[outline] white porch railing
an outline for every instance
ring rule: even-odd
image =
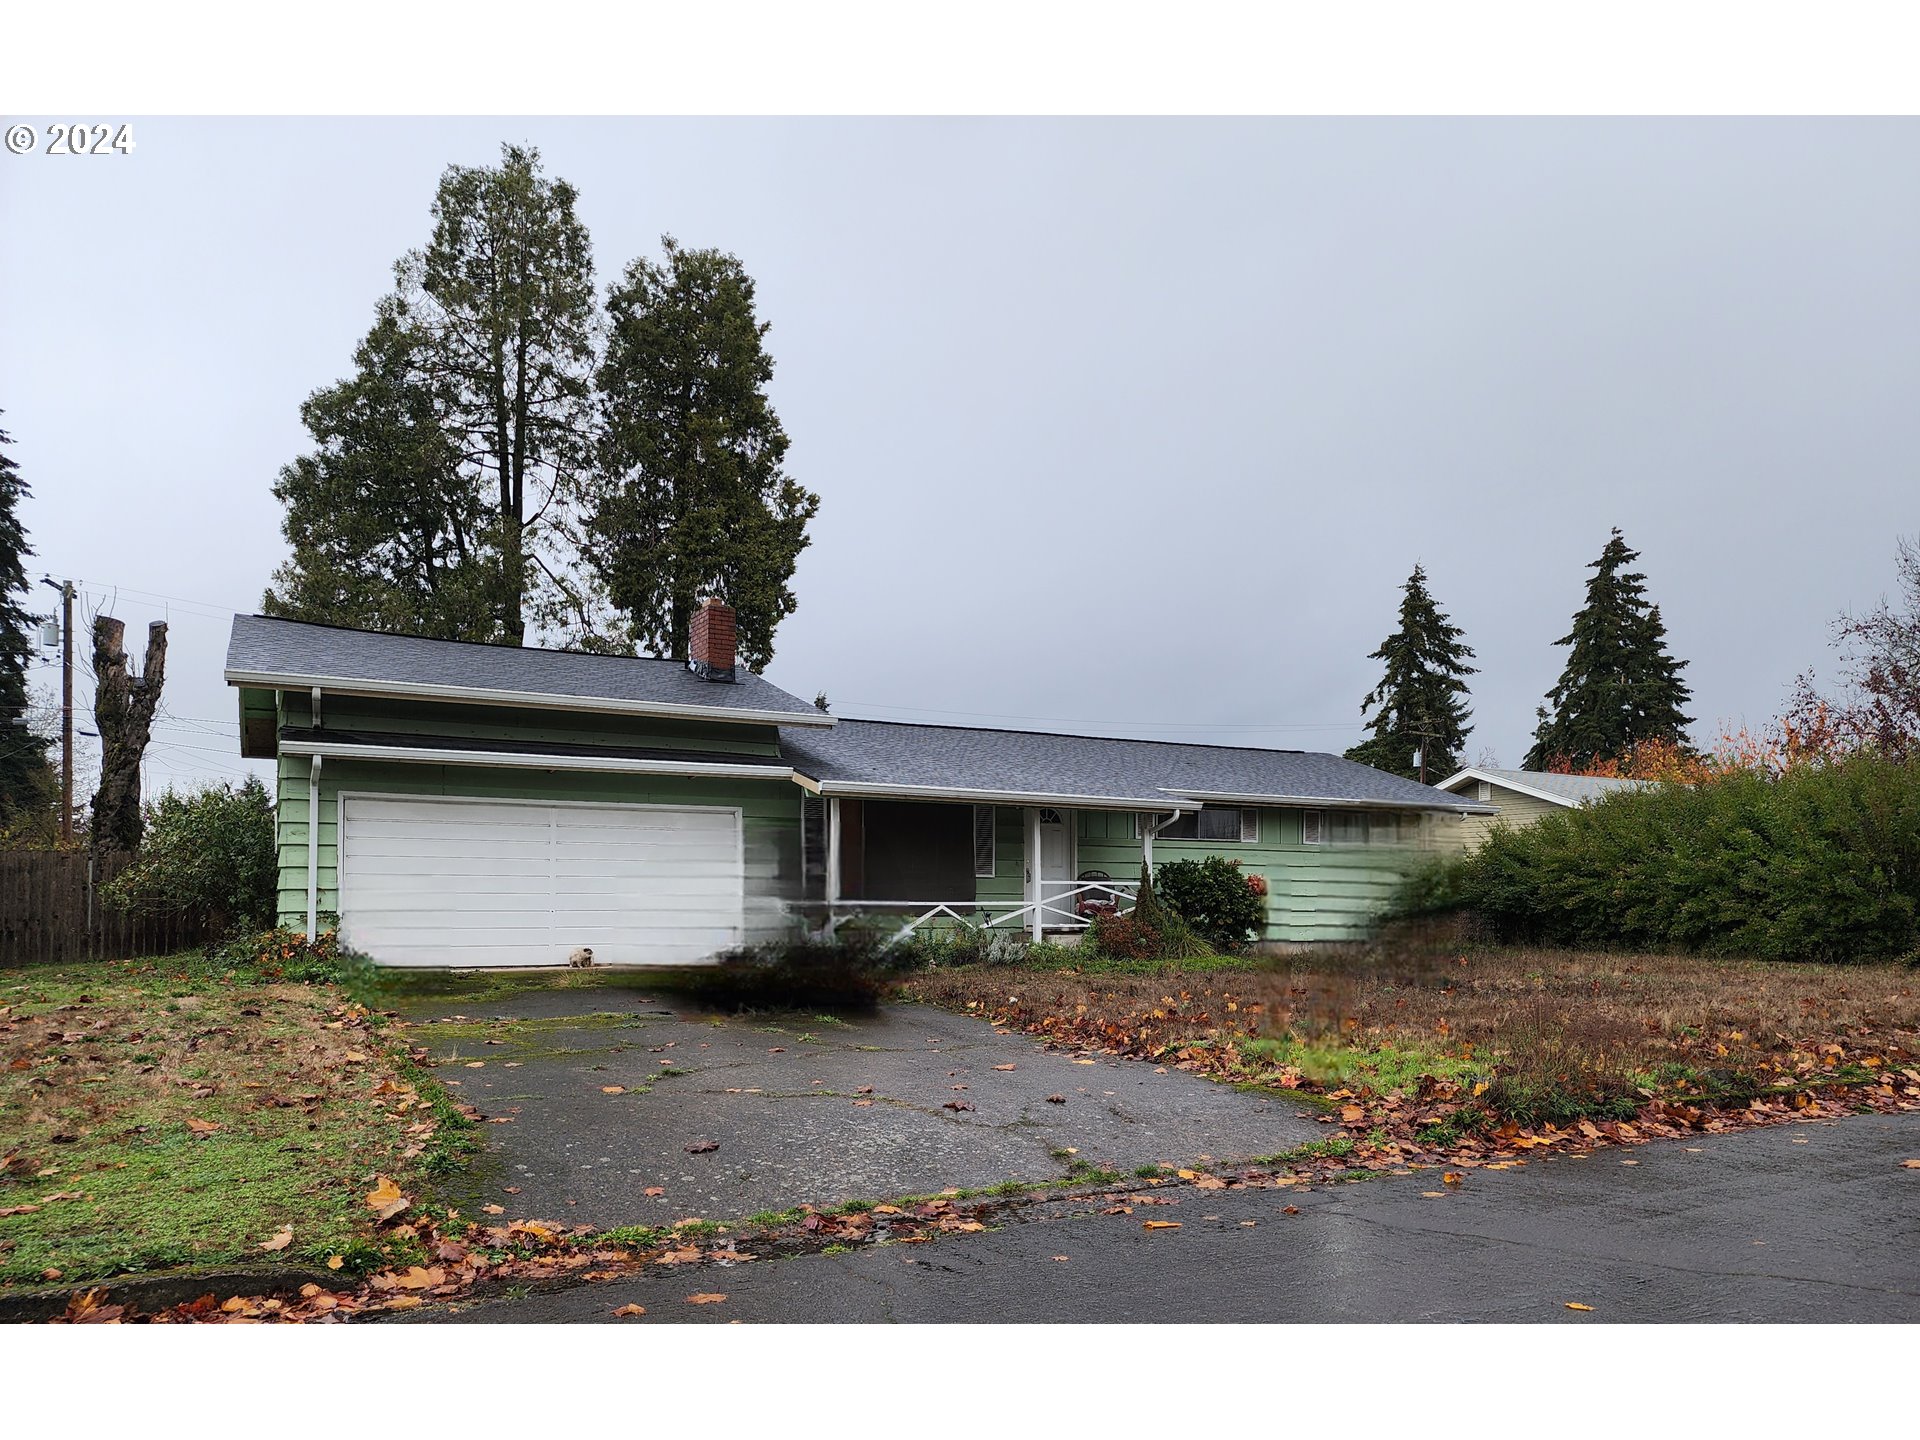
[[[946,902],[842,900],[835,903],[827,921],[829,935],[844,921],[865,914],[896,911],[906,913],[905,924],[884,943],[888,948],[911,937],[921,926],[943,920],[959,927],[985,933],[1011,933],[1025,928],[1043,931],[1086,930],[1098,913],[1130,913],[1137,899],[1137,881],[1069,881],[1042,881],[1040,899],[1025,901],[966,901]]]

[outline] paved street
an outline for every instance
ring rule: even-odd
[[[625,1303],[645,1305],[646,1317],[617,1323],[699,1322],[1512,1321],[1555,1323],[1758,1321],[1920,1321],[1920,1172],[1900,1164],[1920,1155],[1920,1114],[1801,1124],[1545,1160],[1509,1172],[1470,1171],[1461,1187],[1441,1187],[1434,1171],[1295,1195],[1282,1191],[1166,1191],[1179,1204],[1114,1215],[1061,1216],[1057,1207],[1039,1207],[985,1233],[723,1268],[715,1266],[410,1313],[412,1320],[600,1322]],[[725,1293],[726,1301],[695,1307],[684,1298],[691,1292]],[[1144,1230],[1143,1218],[1180,1220],[1179,1229]]]
[[[1243,1093],[1187,1073],[1131,1060],[1074,1058],[977,1020],[927,1007],[891,1005],[871,1014],[722,1017],[640,989],[602,987],[525,993],[490,1001],[406,1001],[396,1007],[419,1024],[410,1038],[428,1047],[455,1093],[508,1122],[481,1127],[487,1149],[458,1203],[469,1210],[493,1200],[516,1215],[613,1226],[697,1217],[736,1219],[763,1210],[1059,1177],[1075,1161],[1129,1173],[1141,1164],[1236,1160],[1278,1152],[1326,1134],[1298,1099]]]

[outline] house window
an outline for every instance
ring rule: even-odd
[[[803,791],[801,838],[803,895],[809,899],[823,898],[825,894],[827,859],[825,803],[821,797]]]
[[[976,878],[989,878],[994,876],[996,858],[995,807],[977,805],[973,807],[973,838],[974,872]]]
[[[1049,807],[1041,807],[1038,811],[1037,818],[1039,823],[1044,824],[1056,825],[1064,823],[1060,810]]]
[[[1492,797],[1491,792],[1492,787],[1489,782],[1483,780],[1476,783],[1476,797],[1478,801],[1483,803],[1490,802]]]
[[[1250,808],[1206,806],[1197,812],[1184,813],[1155,832],[1156,839],[1198,841],[1212,843],[1257,843],[1259,838],[1259,810]],[[1143,823],[1150,823],[1152,818],[1136,815],[1134,821],[1135,838],[1140,838]]]
[[[1418,838],[1419,816],[1388,813],[1310,810],[1302,812],[1302,843],[1309,845],[1374,846],[1416,843]]]

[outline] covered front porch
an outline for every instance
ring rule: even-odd
[[[806,836],[809,872],[815,871],[827,934],[855,918],[885,918],[889,943],[898,943],[927,928],[961,928],[1060,940],[1086,930],[1100,914],[1128,913],[1136,903],[1140,865],[1152,863],[1154,832],[1179,816],[1178,809],[1155,814],[1050,804],[972,804],[890,797],[809,796]]]

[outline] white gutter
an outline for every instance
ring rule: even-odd
[[[1264,807],[1292,807],[1377,810],[1434,810],[1450,813],[1495,815],[1498,807],[1456,800],[1452,803],[1374,800],[1296,795],[1263,795],[1164,789],[1163,793],[1197,802]]]
[[[827,727],[837,723],[836,717],[817,711],[793,712],[632,700],[600,696],[520,691],[426,683],[384,682],[349,678],[228,670],[223,675],[229,685],[287,690],[321,688],[336,695],[466,702],[530,708],[587,711],[741,723]]]
[[[793,770],[781,764],[759,765],[737,763],[639,759],[630,757],[457,750],[344,742],[283,739],[280,743],[281,754],[365,760],[507,768],[776,780],[792,780]]]
[[[307,825],[308,831],[308,861],[306,938],[310,943],[317,939],[317,912],[320,815],[320,781],[323,756],[313,752],[310,767]]]
[[[982,803],[1159,812],[1171,806],[1175,815],[1200,808],[1198,803],[1189,804],[1180,799],[1156,800],[1145,797],[1115,797],[951,787],[904,785],[868,782],[816,781],[795,772],[791,777],[802,786],[825,796],[971,801]]]

